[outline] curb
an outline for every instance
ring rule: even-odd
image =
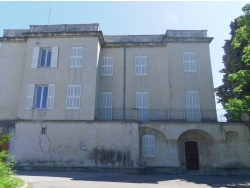
[[[19,188],[31,188],[29,184],[25,181],[24,180],[25,184],[24,185]]]

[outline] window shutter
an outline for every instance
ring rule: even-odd
[[[33,50],[32,59],[31,68],[37,68],[38,66],[39,55],[40,47],[34,47]]]
[[[199,99],[199,92],[197,91],[187,91],[186,94],[186,103],[187,117],[187,121],[196,122],[201,120],[200,102]]]
[[[26,100],[26,109],[32,109],[33,105],[34,91],[35,86],[33,85],[28,85],[27,93]]]
[[[184,71],[187,72],[196,72],[196,61],[195,52],[183,52],[183,59]]]
[[[54,107],[54,103],[55,89],[55,85],[54,84],[50,84],[49,86],[48,84],[48,90],[47,105],[47,109],[53,109]]]
[[[140,76],[148,75],[147,74],[147,56],[136,56],[135,59],[135,75]]]
[[[57,67],[58,57],[58,46],[53,46],[52,49],[51,66],[52,67]]]
[[[81,85],[68,85],[67,90],[66,107],[66,109],[78,109],[80,108],[81,98]]]
[[[136,108],[143,109],[148,109],[149,107],[149,101],[148,92],[136,92]]]
[[[143,153],[143,157],[155,157],[155,136],[153,135],[143,135],[142,137]]]
[[[111,92],[101,92],[100,95],[100,119],[103,120],[112,120],[112,113],[113,97],[113,93]]]

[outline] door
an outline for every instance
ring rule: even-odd
[[[185,148],[186,160],[186,164],[187,170],[199,170],[199,161],[198,146],[197,142],[193,141],[187,141],[189,142],[185,142]]]

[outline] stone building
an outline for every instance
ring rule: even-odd
[[[67,166],[74,167],[105,166],[161,169],[167,171],[174,168],[179,171],[194,170],[201,172],[214,172],[222,168],[246,168],[250,166],[250,144],[249,127],[245,122],[237,124],[218,122],[214,96],[209,46],[213,38],[207,36],[207,30],[167,30],[165,34],[151,35],[138,35],[108,36],[104,35],[97,24],[65,25],[31,25],[29,30],[5,30],[1,38],[0,57],[0,105],[2,109],[0,115],[0,130],[2,134],[12,133],[13,137],[8,150],[14,154],[19,166]]]

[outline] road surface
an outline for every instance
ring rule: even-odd
[[[31,185],[32,188],[169,188],[205,188],[209,187],[220,188],[230,187],[234,188],[239,187],[245,188],[250,187],[250,176],[213,176],[194,174],[183,174],[179,175],[175,174],[151,174],[147,175],[141,174],[112,174],[96,173],[74,172],[43,171],[17,171],[20,178],[21,178]]]

